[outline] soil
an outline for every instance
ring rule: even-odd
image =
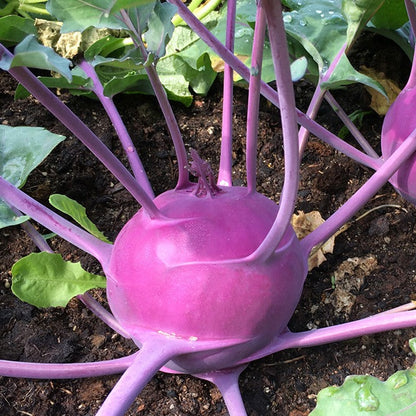
[[[416,298],[416,208],[398,196],[390,185],[385,185],[360,213],[377,208],[362,219],[353,221],[348,229],[336,238],[334,251],[322,265],[309,273],[301,300],[289,326],[291,330],[298,331],[350,321],[398,306]],[[329,385],[341,384],[346,376],[353,374],[369,374],[384,379],[397,370],[407,368],[415,362],[407,341],[416,335],[416,329],[405,329],[312,348],[288,350],[251,363],[240,377],[241,390],[249,416],[305,416],[314,408],[318,391]],[[72,300],[67,307],[41,310],[21,302],[11,294],[11,267],[17,260],[35,250],[34,245],[20,228],[0,229],[0,359],[40,362],[87,362],[123,357],[136,350],[135,344],[116,334],[89,312],[82,303]],[[0,73],[0,122],[9,125],[41,126],[68,137],[29,178],[23,190],[43,203],[48,204],[48,196],[53,193],[66,194],[84,205],[90,217],[110,239],[114,239],[121,228],[139,207],[133,199],[84,147],[32,98],[13,101],[16,84],[8,75]],[[94,415],[119,376],[97,378],[59,381],[0,378],[0,415],[64,416]],[[312,137],[302,160],[301,179],[296,209],[306,212],[318,210],[325,219],[348,199],[373,173]],[[177,167],[168,133],[154,97],[124,96],[117,99],[117,104],[142,158],[156,194],[175,187]],[[227,414],[221,395],[212,384],[192,377],[158,373],[135,401],[127,414],[136,416],[167,415],[187,416],[198,415],[210,416]],[[196,97],[191,108],[172,103],[188,150],[193,147],[217,169],[221,119],[221,83],[218,79],[207,97]],[[262,100],[259,130],[258,159],[258,190],[277,202],[282,185],[283,167],[279,111]],[[362,59],[395,78],[402,88],[410,66],[395,45],[382,38],[377,46],[368,36],[364,41],[365,55],[356,56],[355,65]],[[352,284],[349,308],[339,310],[332,301],[335,291],[333,277],[346,259],[372,256],[378,262],[357,287]],[[110,123],[97,102],[63,94],[62,98],[124,162],[124,157]],[[233,168],[236,185],[244,184],[244,147],[247,92],[237,88],[235,95],[234,151],[235,161]],[[59,238],[54,238],[50,244],[68,260],[79,261],[91,272],[100,273],[100,266],[94,259]],[[348,113],[358,109],[367,109],[368,95],[357,85],[335,92],[336,97]],[[362,131],[378,152],[382,118],[373,112],[365,116]],[[340,131],[341,124],[325,104],[317,119],[334,132]],[[305,110],[312,92],[310,85],[302,81],[295,86],[299,108]],[[105,305],[105,293],[97,290],[93,295]],[[398,59],[403,63],[397,73]],[[385,59],[393,53],[394,59]]]

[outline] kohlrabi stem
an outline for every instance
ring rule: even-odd
[[[413,39],[415,39],[416,33],[416,11],[414,3],[413,4],[412,0],[405,0],[405,4],[409,20],[412,32],[413,32]],[[414,58],[413,61],[414,63]]]
[[[121,373],[127,369],[132,364],[138,352],[130,356],[106,361],[99,361],[91,363],[59,363],[55,364],[26,362],[19,362],[4,360],[0,360],[0,375],[8,377],[40,379],[64,379],[83,378],[103,376]]]
[[[306,113],[307,116],[313,120],[315,120],[319,109],[321,105],[326,92],[327,91],[325,87],[322,87],[322,83],[327,82],[330,78],[335,70],[341,58],[344,54],[348,44],[344,43],[324,74],[320,74],[319,80]],[[301,126],[298,137],[299,137],[299,154],[301,158],[305,149],[309,136],[309,131],[305,127]]]
[[[325,95],[325,99],[355,139],[362,148],[368,155],[378,160],[379,156],[365,138],[348,116],[329,91],[327,91]]]
[[[76,115],[30,72],[26,67],[14,67],[7,71],[18,81],[47,109],[86,146],[125,187],[131,194],[143,207],[153,219],[162,216],[152,200],[125,167],[102,142]],[[0,57],[4,54],[12,57],[10,52],[0,43]]]
[[[319,82],[315,89],[314,93],[307,109],[306,114],[310,119],[315,120],[322,102],[324,96],[326,91],[321,88],[321,82]],[[309,137],[310,133],[305,127],[301,126],[299,130],[298,138],[299,144],[299,154],[300,158],[301,158],[305,150]]]
[[[176,349],[176,344],[172,347],[167,343],[150,343],[144,343],[142,347],[136,355],[134,361],[124,373],[109,394],[97,413],[96,416],[123,416],[126,412],[136,397],[159,369],[175,355]]]
[[[411,89],[416,87],[416,47],[414,50],[413,58],[410,75],[405,87],[403,88],[407,89]],[[416,12],[414,4],[413,3],[409,6],[408,10],[411,10],[410,14],[413,15],[416,25]],[[416,29],[413,26],[412,29]]]
[[[280,341],[277,342],[277,348],[274,349],[275,352],[291,348],[299,348],[310,347],[335,342],[341,341],[366,335],[382,332],[416,326],[416,311],[409,311],[405,312],[400,312],[392,313],[386,316],[386,312],[355,321],[319,329],[295,333],[288,332],[282,335]]]
[[[325,241],[330,237],[344,224],[364,206],[369,200],[390,178],[394,173],[416,150],[416,128],[395,151],[378,169],[366,183],[353,195],[349,198],[347,202],[343,205],[334,213],[320,226],[301,240],[301,244],[307,253],[311,251],[313,247]]]
[[[142,163],[125,125],[112,99],[112,98],[105,96],[103,87],[97,75],[93,66],[84,59],[79,65],[80,67],[93,82],[93,86],[92,90],[100,101],[111,121],[117,133],[123,148],[129,161],[133,174],[140,186],[144,189],[148,196],[152,199],[154,198],[154,193],[150,184]]]
[[[104,242],[66,220],[62,217],[45,207],[12,185],[0,176],[0,198],[4,199],[6,203],[14,207],[28,215],[52,231],[58,234],[71,243],[97,258],[104,267],[109,260],[112,248],[112,245]]]
[[[131,338],[130,334],[124,330],[124,329],[119,323],[113,315],[108,311],[88,293],[83,294],[76,296],[95,316],[101,320],[112,329],[116,332],[122,336],[127,339]]]
[[[262,4],[260,1],[257,8],[253,41],[251,60],[247,114],[246,143],[246,159],[247,183],[248,193],[252,193],[256,192],[257,149],[258,123],[260,95],[260,86],[262,69],[263,53],[265,37],[266,19]]]
[[[232,186],[232,165],[233,119],[233,69],[226,63],[224,63],[223,99],[221,148],[218,177],[218,185],[227,186]],[[227,14],[226,37],[226,41],[225,45],[232,53],[234,50],[235,19],[236,17],[236,0],[229,0],[227,3]]]
[[[150,65],[146,65],[145,69],[155,95],[163,114],[167,126],[173,142],[176,154],[178,166],[178,181],[175,189],[181,189],[186,187],[190,184],[189,175],[187,168],[188,163],[187,156],[181,133],[176,119],[164,88],[156,71],[155,63],[151,63]],[[143,43],[140,32],[140,28],[136,30],[128,14],[125,10],[121,10],[121,15],[124,21],[134,36],[133,41],[140,51],[145,62],[148,58],[148,53]]]
[[[288,227],[294,210],[297,194],[299,178],[298,129],[297,127],[295,99],[290,69],[290,64],[282,13],[282,6],[280,0],[261,0],[266,18],[269,35],[272,56],[275,72],[277,89],[280,105],[280,112],[283,136],[284,158],[285,163],[284,182],[279,203],[279,210],[275,220],[269,232],[259,246],[247,259],[252,261],[265,260],[273,255]]]
[[[223,397],[229,416],[245,416],[247,415],[239,387],[238,382],[239,377],[242,371],[248,366],[244,365],[239,366],[228,370],[223,370],[205,374],[197,374],[196,376],[200,378],[211,382],[217,386]]]
[[[249,69],[214,36],[186,7],[181,0],[167,0],[178,7],[178,12],[191,29],[221,58],[226,62],[244,79],[248,82],[250,77]],[[313,134],[339,151],[356,161],[366,166],[377,169],[382,162],[369,156],[350,145],[346,143],[338,137],[308,117],[300,110],[296,109],[298,123],[303,126]],[[276,106],[280,107],[277,91],[276,91],[262,80],[261,85],[261,92],[263,96]]]

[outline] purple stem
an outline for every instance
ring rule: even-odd
[[[313,247],[325,241],[335,233],[339,228],[362,208],[368,201],[390,178],[394,173],[416,150],[416,128],[406,139],[361,188],[342,206],[334,213],[320,226],[301,240],[301,244],[307,253],[311,251]]]
[[[63,379],[82,378],[102,376],[120,373],[126,370],[132,363],[138,353],[136,353],[130,356],[106,361],[100,361],[92,363],[59,363],[55,364],[45,363],[19,362],[4,360],[0,360],[0,375],[8,377],[23,378],[46,379]]]
[[[414,2],[413,4],[412,0],[405,0],[405,4],[409,20],[413,34],[413,40],[415,39],[416,31],[416,12]],[[413,61],[414,63],[414,58]]]
[[[416,311],[408,311],[406,312],[398,312],[386,315],[385,313],[380,314],[366,318],[351,322],[314,330],[295,333],[288,332],[282,335],[277,345],[278,349],[273,351],[275,352],[290,348],[299,348],[316,346],[358,337],[365,335],[416,326]]]
[[[100,319],[107,325],[116,332],[122,336],[127,339],[131,339],[130,334],[126,331],[124,329],[112,314],[108,311],[88,293],[83,294],[76,296],[94,315]]]
[[[105,96],[103,87],[97,75],[93,66],[84,60],[78,65],[93,82],[93,91],[100,101],[109,117],[117,133],[121,143],[129,161],[133,174],[140,185],[152,200],[154,197],[154,193],[150,184],[142,163],[139,157],[136,149],[117,109],[112,99],[112,98]]]
[[[322,83],[327,82],[330,78],[335,70],[340,60],[344,54],[347,47],[347,43],[345,43],[338,52],[325,73],[320,76],[319,80],[312,98],[306,113],[307,116],[314,120],[322,103],[324,97],[327,90],[324,88],[322,88]],[[307,143],[309,136],[309,132],[306,128],[302,126],[299,131],[299,153],[301,158]]]
[[[104,267],[108,261],[112,250],[112,245],[104,242],[100,240],[73,224],[39,203],[12,185],[0,176],[0,198],[4,199],[8,204],[15,207],[36,220],[47,228],[61,236],[71,243],[97,258]]]
[[[46,108],[85,145],[107,168],[125,187],[131,194],[143,207],[152,218],[159,218],[162,216],[152,200],[134,178],[122,164],[90,129],[61,101],[45,86],[25,67],[14,67],[7,71],[18,81]],[[10,57],[13,55],[0,43],[0,57],[4,54]]]
[[[121,416],[125,414],[132,403],[137,396],[158,370],[176,354],[176,345],[172,346],[167,344],[166,340],[162,340],[162,342],[144,343],[142,347],[136,355],[134,361],[124,373],[109,394],[96,415],[97,416]]]
[[[296,115],[295,111],[296,107],[290,68],[290,64],[283,19],[281,2],[273,0],[263,0],[262,3],[266,17],[269,34],[270,44],[275,71],[278,96],[281,104],[280,109],[283,134],[283,143],[285,164],[284,183],[279,204],[279,210],[275,220],[270,230],[260,245],[246,260],[250,261],[265,260],[273,254],[281,240],[289,224],[294,210],[298,187],[299,177],[298,134]]]
[[[223,99],[222,126],[222,131],[221,148],[219,168],[218,179],[218,185],[227,186],[232,186],[232,137],[233,133],[232,129],[233,111],[233,69],[226,63],[224,63]],[[226,38],[225,45],[231,53],[234,51],[234,38],[235,30],[236,8],[236,0],[229,0],[227,3],[227,15]]]
[[[260,87],[262,67],[264,43],[265,38],[266,20],[262,4],[259,2],[257,8],[251,60],[251,65],[249,85],[248,106],[247,105],[246,152],[247,186],[249,194],[256,192],[256,179],[257,147],[258,123],[260,95]]]
[[[185,148],[180,130],[165,90],[156,71],[156,68],[154,63],[144,67],[157,100],[161,109],[173,142],[176,154],[178,165],[178,181],[175,189],[182,189],[190,185],[189,177],[189,173],[187,169],[188,162]],[[135,39],[133,39],[134,44],[140,49],[142,56],[145,61],[148,59],[148,53],[144,45],[140,34],[133,25],[129,16],[126,10],[121,10],[121,16],[131,32],[134,34]]]
[[[411,70],[409,78],[404,89],[412,89],[416,87],[416,49],[415,47],[413,58]],[[415,7],[412,2],[409,6],[406,4],[409,16],[410,21],[413,22],[412,26],[412,30],[416,29],[413,25],[414,23],[416,27],[416,11]]]
[[[368,142],[364,137],[359,130],[344,111],[329,91],[327,91],[325,95],[325,99],[343,123],[348,129],[352,135],[356,140],[362,148],[368,155],[378,160],[379,156]]]
[[[250,77],[249,69],[214,36],[187,8],[180,0],[167,0],[171,3],[177,6],[178,13],[181,17],[196,34],[220,57],[226,62],[244,79],[248,82]],[[308,117],[300,110],[296,109],[297,119],[298,123],[303,126],[313,134],[339,151],[356,161],[376,170],[382,162],[374,159],[350,145],[346,143],[338,137]],[[278,93],[271,87],[263,81],[261,83],[261,92],[263,96],[276,106],[280,108]]]
[[[228,370],[223,370],[211,373],[203,374],[197,374],[196,376],[202,379],[210,381],[217,386],[221,393],[225,402],[228,412],[230,416],[245,416],[247,415],[239,387],[238,382],[239,377],[242,372],[247,366],[246,365],[242,365]],[[258,22],[256,18],[256,25]]]

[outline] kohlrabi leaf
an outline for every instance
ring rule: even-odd
[[[408,17],[404,0],[384,0],[384,2],[380,8],[377,11],[371,20],[371,23],[377,28],[392,30],[396,30],[402,26],[408,21]]]
[[[358,0],[360,1],[342,0],[342,10],[346,18],[348,23],[347,40],[348,46],[352,43],[357,35],[367,24],[377,11],[382,5],[384,1],[378,0]]]
[[[122,9],[126,9],[134,7],[146,5],[146,4],[155,2],[155,0],[117,0],[111,8],[111,10],[109,10],[109,14],[114,14]]]
[[[83,31],[89,27],[119,29],[126,29],[126,26],[117,16],[108,14],[114,4],[114,0],[49,0],[47,4],[47,11],[58,20],[63,22],[62,33],[74,31]]]
[[[387,95],[382,85],[374,79],[355,70],[348,59],[345,54],[343,54],[335,70],[331,75],[327,81],[322,83],[321,86],[323,88],[330,89],[334,89],[342,87],[350,84],[359,83],[366,85],[374,89],[380,93],[387,98]]]
[[[50,132],[43,128],[37,127],[12,127],[5,125],[0,125],[0,175],[9,182],[18,187],[23,186],[32,170],[36,168],[54,148],[58,144],[66,138]]]
[[[14,185],[18,187],[23,186],[29,175],[45,158],[65,137],[51,133],[42,128],[34,127],[12,127],[5,125],[0,125],[0,175]],[[0,199],[0,228],[18,224],[23,222],[29,218],[25,216],[16,216],[4,202]]]
[[[320,391],[317,397],[317,406],[310,414],[310,416],[326,416],[330,415],[345,416],[384,416],[389,415],[412,416],[415,414],[416,406],[416,367],[414,366],[407,370],[402,370],[395,373],[384,382],[375,377],[368,375],[364,375],[348,376],[341,387],[334,386],[328,387]]]
[[[36,33],[32,20],[24,18],[19,16],[13,15],[9,15],[0,18],[0,41],[3,45],[7,47],[18,44],[20,42],[28,35]]]
[[[79,263],[73,263],[64,261],[60,255],[50,253],[43,252],[39,253],[33,253],[19,260],[12,268],[12,292],[20,299],[39,308],[54,307],[60,306],[65,307],[70,299],[91,289],[96,288],[106,288],[106,282],[105,277],[92,274],[84,270]]]
[[[19,66],[24,66],[32,68],[43,69],[57,72],[69,80],[71,79],[71,73],[70,69],[71,61],[62,57],[55,52],[52,48],[46,47],[38,43],[34,35],[29,35],[14,48],[14,57],[10,58],[6,56],[1,57],[0,62],[0,68],[6,70]]]
[[[72,71],[72,75],[73,74],[71,82],[62,77],[37,77],[43,84],[49,88],[66,89],[70,91],[72,95],[85,95],[90,94],[91,86],[91,82],[89,78],[79,76],[74,74],[79,72]],[[27,98],[30,94],[20,83],[15,91],[14,99],[22,99]]]
[[[302,54],[302,48],[310,55],[315,64],[309,63],[309,74],[315,74],[314,64],[318,66],[318,76],[323,76],[331,63],[345,46],[350,44],[361,31],[380,5],[380,0],[362,0],[358,1],[324,0],[317,2],[313,0],[286,0],[285,4],[291,11],[284,13],[285,28],[288,36],[291,49]],[[350,63],[346,55],[344,54],[339,65],[328,81],[321,86],[328,88],[335,88],[353,83],[362,83],[371,87],[384,94],[383,88],[375,81],[359,73]],[[297,51],[296,42],[303,47]]]
[[[108,243],[111,243],[105,236],[87,216],[85,207],[84,207],[76,201],[64,195],[58,194],[54,194],[49,197],[50,204],[62,212],[68,215],[72,218],[87,231],[99,239]]]
[[[143,34],[147,45],[146,47],[148,52],[152,53],[157,57],[162,57],[165,53],[166,42],[172,37],[174,27],[171,21],[176,11],[176,7],[168,3],[161,3],[157,2],[152,13],[149,17],[148,26],[148,30]]]
[[[29,218],[30,217],[24,215],[20,216],[16,215],[9,207],[0,200],[0,228],[3,228],[11,226],[18,225],[28,220]]]

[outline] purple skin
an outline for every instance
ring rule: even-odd
[[[384,119],[381,136],[381,140],[382,154],[385,159],[389,158],[392,154],[416,128],[416,115],[415,111],[416,101],[416,64],[415,62],[416,56],[414,56],[411,72],[408,82],[389,109]],[[416,205],[416,154],[413,154],[397,171],[392,177],[390,181],[397,191],[406,199]]]
[[[187,373],[214,382],[222,393],[231,416],[246,414],[238,387],[238,378],[248,362],[283,349],[319,345],[377,332],[416,325],[416,312],[404,309],[380,314],[357,321],[318,330],[293,333],[286,326],[299,300],[307,270],[307,258],[312,248],[324,241],[359,210],[390,178],[416,150],[416,132],[405,131],[406,139],[383,164],[375,163],[372,158],[358,153],[327,133],[296,110],[291,82],[280,1],[264,0],[259,4],[252,62],[260,62],[265,22],[268,27],[276,73],[277,93],[260,83],[260,68],[253,68],[250,77],[250,115],[257,114],[258,95],[265,92],[281,109],[285,154],[285,180],[279,206],[255,191],[256,116],[249,124],[247,143],[247,188],[232,187],[230,141],[223,147],[220,186],[215,185],[210,167],[194,152],[190,171],[198,177],[198,184],[190,184],[182,166],[177,188],[153,198],[147,179],[138,164],[136,181],[63,104],[51,100],[54,96],[24,68],[14,68],[9,71],[84,142],[132,193],[143,207],[124,227],[113,246],[103,243],[44,207],[0,178],[0,197],[14,207],[94,256],[100,261],[108,278],[107,295],[114,316],[92,304],[90,308],[124,336],[130,336],[140,348],[138,352],[122,359],[96,363],[68,364],[41,364],[0,361],[0,375],[15,377],[48,378],[68,378],[87,377],[124,372],[98,412],[101,416],[122,415],[147,383],[158,370],[174,373]],[[372,178],[319,228],[299,242],[289,224],[296,198],[299,169],[298,132],[296,122],[302,120],[315,134],[321,132],[327,140],[348,151],[377,169]],[[179,160],[183,160],[183,145],[179,140],[170,109],[152,69],[148,72],[156,87],[156,94],[166,114]],[[203,35],[205,29],[191,18],[180,0],[170,0],[179,7],[181,17]],[[235,57],[214,40],[214,47],[223,52],[230,67],[234,69]],[[230,114],[231,88],[225,89],[226,113]],[[229,132],[229,117],[224,117],[224,127]],[[110,102],[106,109],[110,113],[117,111]],[[234,17],[230,16],[228,25],[233,25]],[[228,35],[229,48],[233,44]],[[122,132],[126,143],[129,138]]]

